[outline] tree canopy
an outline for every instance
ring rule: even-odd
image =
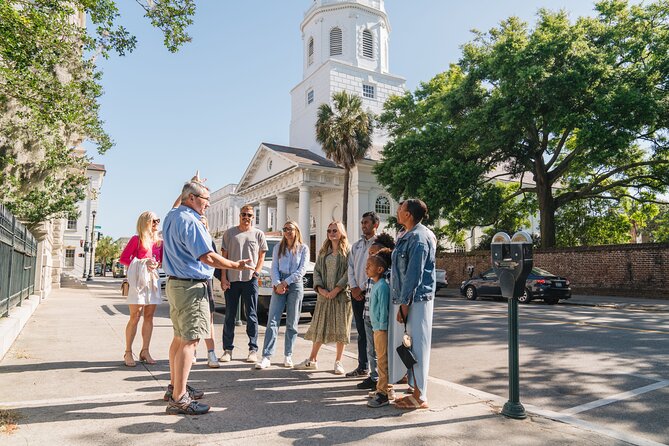
[[[34,224],[51,218],[76,214],[76,202],[83,199],[86,185],[85,170],[89,162],[83,150],[75,150],[85,142],[93,144],[100,154],[114,145],[100,118],[98,99],[103,93],[100,83],[102,76],[95,63],[98,56],[108,57],[112,51],[122,56],[136,47],[136,38],[118,23],[119,14],[114,0],[0,0],[0,184],[0,199],[17,217]],[[152,24],[163,31],[167,48],[173,52],[190,39],[186,30],[195,11],[194,0],[136,0]]]
[[[669,4],[664,0],[632,7],[624,0],[607,0],[596,3],[597,16],[580,18],[571,23],[566,12],[541,9],[534,29],[513,16],[486,33],[477,32],[474,40],[464,46],[461,60],[414,91],[387,101],[380,119],[392,138],[384,149],[384,159],[374,168],[379,180],[394,197],[419,196],[436,212],[458,228],[496,224],[510,204],[531,214],[535,205],[540,215],[541,246],[550,247],[556,244],[556,212],[578,201],[601,200],[617,203],[624,198],[640,202],[652,202],[669,188]]]

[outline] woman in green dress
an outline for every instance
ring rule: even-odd
[[[348,258],[350,248],[345,228],[341,222],[331,222],[327,230],[327,238],[319,253],[314,270],[314,290],[318,293],[317,302],[311,325],[305,335],[305,339],[313,341],[310,357],[294,367],[298,370],[318,370],[317,357],[320,347],[324,344],[336,342],[336,358],[334,366],[334,373],[340,375],[345,373],[341,360],[343,356],[345,345],[349,343],[352,318],[352,308],[347,276]]]

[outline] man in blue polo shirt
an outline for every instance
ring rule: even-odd
[[[210,312],[206,286],[207,280],[211,278],[215,269],[236,269],[240,270],[253,269],[249,260],[231,261],[215,253],[212,249],[211,237],[199,219],[209,206],[209,191],[196,176],[192,180],[184,185],[181,195],[181,205],[171,210],[164,219],[163,228],[163,268],[168,277],[166,290],[170,308],[170,317],[173,324],[174,336],[169,352],[171,381],[164,399],[168,401],[166,412],[170,414],[200,415],[209,411],[209,406],[194,400],[203,398],[204,393],[187,385],[195,348],[200,338],[208,338],[210,334]]]

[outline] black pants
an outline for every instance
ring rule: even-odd
[[[358,301],[352,298],[351,302],[352,304],[352,309],[358,336],[357,345],[358,343],[358,370],[368,370],[367,345],[367,341],[363,316],[365,300]]]

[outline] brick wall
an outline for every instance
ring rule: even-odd
[[[571,282],[574,293],[629,296],[636,297],[662,297],[669,298],[669,244],[632,244],[538,250],[534,252],[534,265],[545,269],[555,274],[568,278]],[[476,251],[465,253],[444,253],[437,260],[438,267],[446,270],[450,287],[459,288],[461,281],[467,278],[467,265],[474,265],[474,275],[491,268],[490,252],[486,251]]]

